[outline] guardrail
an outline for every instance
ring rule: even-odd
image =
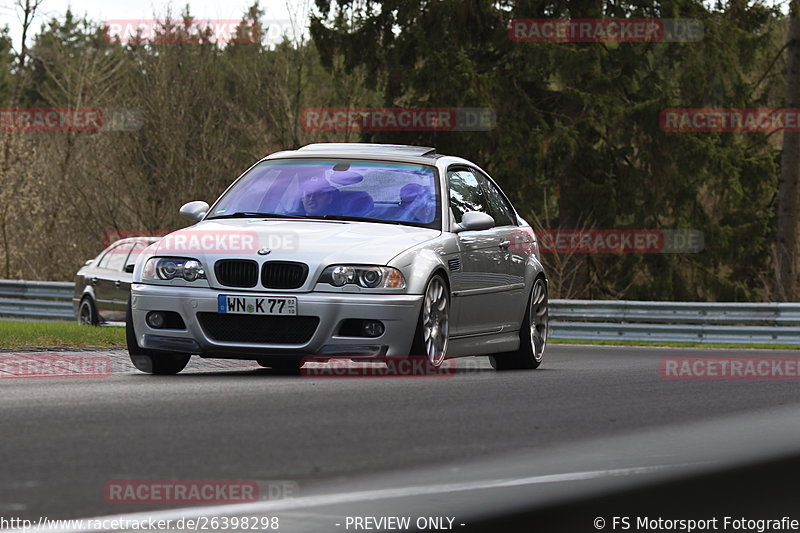
[[[663,342],[728,343],[735,344],[800,344],[800,303],[723,303],[575,300],[550,300],[551,338],[583,340],[639,340]],[[28,281],[0,280],[0,316],[43,319],[74,319],[71,299],[74,287],[73,283]]]
[[[800,344],[800,303],[713,303],[689,302],[611,301],[577,300],[550,300],[551,334],[553,338],[597,340],[633,340],[642,341],[749,344]]]
[[[32,281],[0,280],[0,317],[12,317],[46,319],[73,319],[72,297],[75,284],[66,282]]]

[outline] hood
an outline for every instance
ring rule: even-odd
[[[213,271],[213,264],[220,259],[251,259],[261,263],[265,261],[295,261],[307,264],[311,273],[318,273],[328,265],[341,263],[386,265],[391,259],[407,249],[441,235],[440,230],[382,223],[305,220],[232,219],[203,221],[193,226],[172,233],[163,238],[152,251],[153,255],[170,255],[195,258],[202,262],[209,271]]]

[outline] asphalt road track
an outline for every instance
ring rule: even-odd
[[[521,506],[562,501],[588,491],[609,491],[789,454],[800,441],[800,391],[795,380],[755,381],[675,381],[662,379],[660,363],[665,356],[797,356],[797,352],[570,346],[550,346],[542,369],[531,372],[495,373],[483,357],[479,369],[460,360],[460,372],[447,378],[347,379],[289,376],[237,363],[194,362],[178,377],[156,377],[139,374],[126,366],[124,352],[105,352],[116,361],[114,374],[100,379],[0,379],[0,518],[72,518],[139,513],[173,517],[186,512],[199,516],[220,511],[212,507],[178,511],[162,505],[111,505],[104,500],[103,486],[111,480],[254,480],[261,484],[283,480],[296,485],[296,499],[255,503],[260,513],[271,513],[283,519],[281,531],[345,531],[345,515],[376,515],[402,512],[413,517],[449,513],[461,529],[467,529],[489,510],[495,513]]]

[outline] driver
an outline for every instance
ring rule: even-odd
[[[429,189],[421,184],[414,183],[410,183],[403,186],[400,190],[400,201],[399,206],[403,209],[402,216],[405,221],[420,223],[430,223],[434,218],[434,208]]]
[[[327,180],[322,178],[309,181],[304,185],[301,199],[303,208],[306,215],[313,216],[322,216],[332,214],[338,214],[338,189],[329,184]]]

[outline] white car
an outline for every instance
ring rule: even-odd
[[[436,153],[431,147],[350,143],[308,145],[297,150],[275,153],[256,163],[235,181],[212,206],[198,200],[182,206],[181,213],[197,224],[168,235],[146,250],[136,263],[127,314],[127,346],[134,364],[141,371],[158,374],[178,373],[193,356],[256,360],[267,368],[298,369],[306,356],[385,358],[389,356],[420,356],[436,368],[448,357],[489,355],[495,369],[537,368],[542,360],[548,335],[547,279],[539,259],[535,235],[493,180],[472,161]]]

